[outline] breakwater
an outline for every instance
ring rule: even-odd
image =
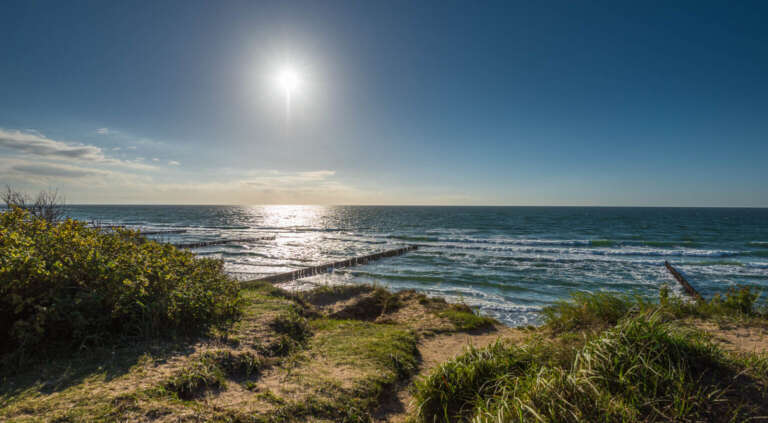
[[[257,279],[257,281],[265,281],[273,283],[280,283],[331,272],[335,269],[350,267],[367,263],[384,258],[398,256],[414,250],[418,249],[418,245],[410,245],[405,247],[357,257],[325,264],[305,268],[289,272],[282,273]]]

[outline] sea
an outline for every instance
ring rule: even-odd
[[[221,258],[228,272],[241,281],[409,245],[419,245],[417,251],[280,285],[288,290],[301,290],[320,285],[349,284],[374,284],[396,290],[412,289],[466,304],[509,325],[537,324],[541,308],[568,297],[574,291],[614,291],[654,296],[665,283],[678,292],[679,288],[662,264],[667,261],[676,266],[701,293],[707,297],[741,284],[768,288],[768,208],[624,208],[600,207],[432,207],[408,206],[208,206],[69,205],[66,210],[71,217],[103,225],[122,225],[147,231],[185,230],[181,233],[150,235],[159,241],[175,243],[274,236],[273,240],[242,242],[192,249],[199,256]]]

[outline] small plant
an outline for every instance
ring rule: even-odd
[[[214,360],[202,356],[199,360],[194,360],[179,371],[163,384],[163,388],[178,395],[182,399],[191,399],[206,390],[223,388],[226,384],[224,373]]]
[[[437,313],[438,316],[448,319],[453,324],[457,330],[463,331],[467,331],[491,327],[498,322],[494,319],[486,316],[482,316],[478,314],[468,306],[461,304],[451,304],[444,310]]]
[[[292,311],[280,315],[270,323],[270,327],[279,333],[285,335],[291,339],[299,343],[304,343],[312,334],[306,319],[302,317],[295,311],[291,310]]]
[[[222,388],[226,386],[226,377],[246,377],[257,373],[263,366],[263,359],[249,352],[236,352],[229,350],[213,350],[204,352],[191,360],[180,370],[162,384],[162,388],[177,395],[183,399],[190,399],[207,390]]]
[[[760,292],[752,289],[751,287],[745,286],[740,287],[730,287],[724,298],[719,295],[715,296],[711,302],[714,306],[720,306],[728,310],[732,310],[737,313],[745,315],[754,315],[756,312],[755,306],[760,296]]]
[[[234,352],[230,350],[214,350],[205,352],[201,356],[199,360],[213,363],[227,375],[235,377],[246,377],[257,374],[264,367],[264,359],[250,352]]]
[[[286,404],[286,401],[275,394],[275,393],[268,389],[266,389],[258,394],[257,395],[258,398],[267,402],[276,405],[282,405]]]

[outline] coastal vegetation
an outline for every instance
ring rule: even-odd
[[[176,249],[172,246],[147,240],[137,232],[118,228],[107,231],[71,219],[56,221],[42,217],[22,208],[14,206],[0,214],[0,333],[4,340],[0,347],[4,365],[13,367],[34,356],[41,357],[53,351],[82,349],[121,341],[128,342],[140,338],[183,335],[202,330],[212,325],[225,324],[238,316],[241,300],[237,283],[224,272],[220,261],[195,257],[192,253]]]
[[[0,324],[5,341],[1,346],[0,421],[101,421],[340,422],[561,422],[746,421],[768,416],[768,312],[755,289],[737,288],[709,300],[688,301],[664,287],[656,298],[606,292],[578,293],[543,310],[540,327],[508,328],[468,307],[412,291],[391,292],[379,286],[360,285],[322,286],[303,292],[288,292],[262,281],[237,282],[227,275],[220,260],[200,258],[167,244],[150,241],[135,232],[118,228],[97,228],[72,220],[47,218],[16,206],[0,213]]]
[[[482,349],[471,348],[466,353],[439,366],[416,384],[417,420],[425,422],[530,422],[580,422],[585,421],[626,422],[673,421],[746,421],[768,415],[768,355],[765,328],[768,324],[764,307],[757,304],[758,294],[749,288],[733,289],[723,297],[717,296],[708,301],[689,302],[673,295],[665,287],[657,303],[641,297],[607,293],[579,293],[544,310],[544,324],[524,343],[516,344],[500,341]],[[717,337],[743,325],[760,327],[763,344],[755,351],[723,347],[733,342]]]

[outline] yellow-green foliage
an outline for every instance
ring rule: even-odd
[[[0,338],[0,354],[33,350],[45,343],[48,348],[52,345],[73,346],[102,343],[110,338],[132,336],[155,336],[196,330],[207,324],[221,323],[236,316],[239,308],[239,289],[237,283],[223,272],[222,261],[197,258],[189,252],[179,250],[170,245],[148,241],[135,232],[119,229],[109,233],[74,220],[53,223],[37,218],[18,208],[0,213]]]

